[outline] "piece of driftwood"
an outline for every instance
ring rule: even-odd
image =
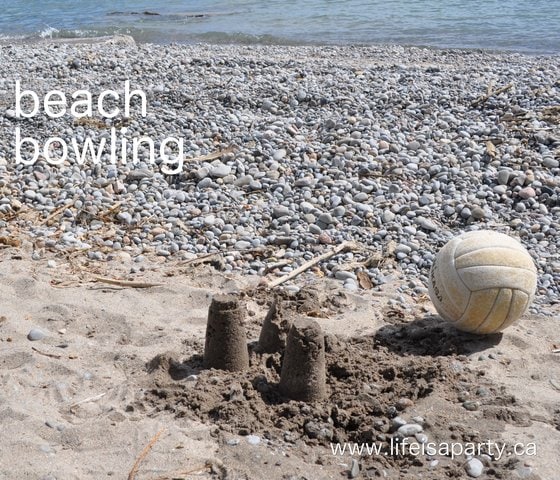
[[[1,236],[0,239],[0,246],[5,247],[16,247],[16,248],[21,246],[21,241],[18,239],[11,236]]]
[[[177,266],[183,266],[192,264],[203,263],[209,261],[214,258],[220,257],[223,254],[220,252],[210,252],[212,253],[203,254],[194,258],[183,260],[177,263]]]
[[[356,242],[343,242],[331,250],[303,264],[299,267],[288,274],[266,283],[267,288],[274,288],[296,277],[307,270],[321,262],[330,258],[340,253],[358,248]]]
[[[495,90],[491,91],[484,95],[480,97],[471,103],[471,107],[475,107],[485,102],[492,97],[500,94],[505,92],[513,87],[514,86],[513,82],[508,84]]]
[[[66,208],[71,204],[64,204],[54,209],[51,214],[50,214],[40,223],[43,225],[48,225],[48,223],[52,220]]]
[[[77,406],[78,406],[85,403],[96,401],[100,399],[106,395],[106,393],[102,393],[95,396],[89,397],[85,399],[81,400],[70,405],[70,411]]]
[[[44,352],[40,350],[33,346],[31,347],[33,351],[37,352],[37,353],[47,357],[59,359],[62,357],[60,354],[55,354]]]
[[[154,436],[150,441],[144,448],[136,460],[128,476],[128,480],[134,480],[139,469],[140,464],[143,460],[148,454],[152,448],[164,431],[164,429],[160,429]]]
[[[235,145],[231,145],[226,148],[222,150],[205,155],[200,156],[192,158],[187,158],[183,161],[190,163],[209,161],[217,159],[222,157],[222,156],[235,151],[236,147]]]
[[[136,288],[148,288],[160,286],[163,284],[157,283],[149,283],[133,281],[121,280],[98,276],[94,276],[93,279],[94,281],[123,287]]]
[[[98,217],[103,219],[104,218],[108,218],[113,214],[115,213],[118,208],[122,205],[122,201],[118,201],[111,206],[106,210],[102,212],[99,212]]]

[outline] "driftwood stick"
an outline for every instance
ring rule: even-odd
[[[330,251],[327,252],[305,263],[287,275],[278,278],[266,284],[268,288],[274,288],[294,278],[315,265],[340,253],[345,251],[357,248],[356,242],[343,242]]]
[[[33,346],[31,347],[33,351],[37,352],[37,353],[47,357],[59,359],[62,357],[60,354],[55,354],[44,352]]]
[[[98,276],[94,276],[93,280],[97,282],[107,283],[107,284],[125,287],[136,288],[149,288],[163,285],[162,284],[156,283],[146,283],[133,281],[121,280]]]
[[[108,210],[99,213],[98,216],[101,217],[105,217],[115,212],[122,204],[122,202],[120,201],[118,201],[107,209]]]
[[[184,161],[188,163],[201,162],[214,160],[222,157],[223,155],[234,152],[236,148],[234,145],[231,145],[226,148],[222,150],[205,155],[200,156],[192,158],[186,158]]]
[[[41,221],[41,225],[46,225],[66,208],[67,208],[71,205],[69,204],[64,204],[54,209],[45,219]]]
[[[512,88],[514,86],[513,82],[508,84],[496,90],[491,91],[488,93],[480,97],[471,103],[471,107],[474,107],[482,103],[484,103],[489,99],[494,96],[496,96]]]
[[[138,471],[141,462],[148,454],[161,435],[165,431],[162,429],[157,432],[147,445],[144,448],[136,460],[128,476],[128,480],[134,480]]]
[[[75,407],[85,403],[96,401],[100,399],[106,395],[106,391],[105,393],[102,393],[95,396],[89,397],[85,399],[81,400],[70,405],[70,410],[71,410]]]
[[[203,254],[194,258],[180,261],[177,265],[179,266],[183,266],[191,264],[203,263],[208,260],[213,258],[214,257],[218,257],[223,254],[221,253],[223,252],[210,252],[212,253]]]

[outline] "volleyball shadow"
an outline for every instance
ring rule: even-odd
[[[436,315],[427,315],[409,322],[401,322],[384,325],[374,334],[374,345],[385,347],[394,352],[403,355],[430,356],[468,355],[489,349],[500,343],[504,334],[500,333],[488,335],[477,335],[459,331],[449,323],[444,321]]]

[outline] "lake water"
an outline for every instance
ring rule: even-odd
[[[70,1],[52,0],[2,0],[0,23],[0,38],[78,37],[124,33],[132,35],[137,41],[161,43],[174,42],[263,43],[286,44],[369,44],[390,43],[451,48],[478,48],[549,54],[560,53],[560,0],[519,0],[515,1],[475,0],[415,0],[378,1],[290,0],[265,2],[253,0],[171,0],[167,1],[83,0]]]

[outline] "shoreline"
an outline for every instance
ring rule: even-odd
[[[19,45],[55,44],[82,45],[91,45],[107,43],[124,43],[140,45],[149,45],[162,47],[169,46],[179,46],[190,47],[200,45],[204,45],[220,47],[253,47],[290,48],[334,48],[389,49],[399,48],[410,49],[414,48],[445,52],[450,51],[496,55],[519,55],[534,58],[552,58],[560,56],[560,51],[554,52],[543,52],[528,50],[502,49],[478,47],[449,47],[432,45],[414,44],[379,43],[336,43],[306,42],[300,43],[296,41],[274,42],[237,42],[231,43],[227,41],[219,42],[196,40],[182,42],[178,41],[151,42],[139,41],[129,34],[111,34],[97,36],[50,38],[30,37],[18,38],[4,37],[0,36],[0,46]]]

